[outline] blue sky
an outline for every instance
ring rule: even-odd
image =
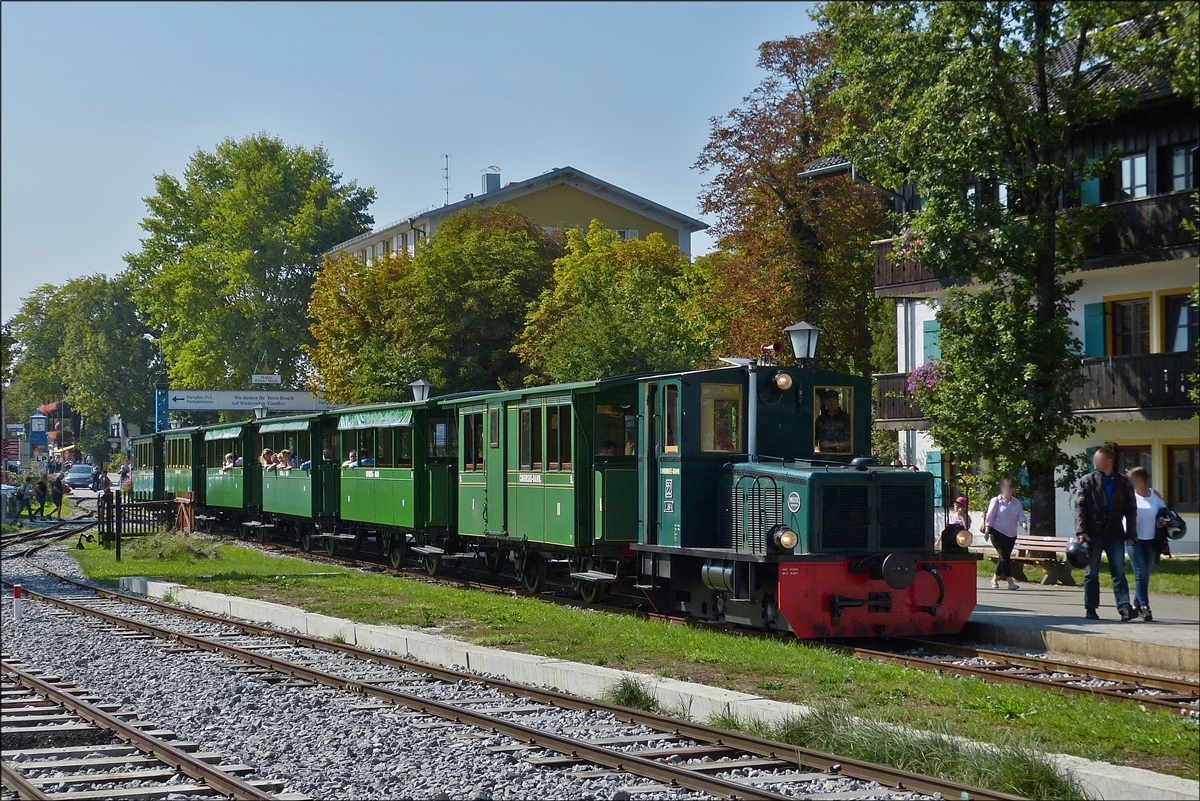
[[[479,190],[481,172],[490,165],[501,166],[503,181],[520,180],[568,164],[695,217],[703,177],[690,167],[707,138],[710,117],[726,113],[763,78],[755,64],[759,42],[812,30],[806,3],[374,5],[370,4],[55,5],[6,2],[0,7],[2,210],[0,269],[3,320],[11,319],[24,295],[40,284],[96,272],[118,273],[124,253],[137,249],[145,203],[157,172],[179,175],[196,148],[211,149],[220,139],[265,131],[306,146],[324,144],[343,176],[378,190],[372,211],[378,225],[442,200],[442,153],[450,154],[450,200]],[[693,237],[694,252],[710,249],[707,235]]]

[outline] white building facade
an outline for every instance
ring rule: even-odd
[[[1120,157],[1112,178],[1085,182],[1080,188],[1080,202],[1106,208],[1110,220],[1096,237],[1076,278],[1083,283],[1073,298],[1072,323],[1085,352],[1085,382],[1072,396],[1075,412],[1094,419],[1094,433],[1065,443],[1068,454],[1086,453],[1104,443],[1116,447],[1119,470],[1141,465],[1149,470],[1155,487],[1188,524],[1187,537],[1172,544],[1173,553],[1200,553],[1200,422],[1189,394],[1189,375],[1197,373],[1197,334],[1200,316],[1189,295],[1199,279],[1196,236],[1181,225],[1186,218],[1195,222],[1191,207],[1196,195],[1197,141],[1200,125],[1189,101],[1162,96],[1139,107],[1138,112],[1092,133],[1077,145],[1096,159],[1115,149]],[[877,426],[898,430],[901,460],[947,479],[949,496],[959,495],[954,468],[966,455],[946,455],[927,433],[920,411],[907,396],[907,372],[940,356],[940,334],[936,316],[939,302],[954,279],[911,262],[892,262],[890,240],[876,243],[876,294],[896,299],[897,331],[897,373],[879,376]],[[1067,537],[1074,533],[1072,493],[1059,490],[1056,501],[1056,534]]]

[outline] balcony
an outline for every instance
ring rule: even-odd
[[[1078,412],[1102,421],[1188,419],[1198,411],[1188,396],[1188,375],[1197,371],[1197,355],[1193,352],[1085,359],[1084,363],[1085,383],[1072,393],[1072,406]],[[887,429],[917,429],[927,427],[923,414],[907,390],[907,373],[876,375],[878,390],[876,426]]]
[[[1082,266],[1084,270],[1101,269],[1122,265],[1196,257],[1200,252],[1195,237],[1181,226],[1183,219],[1192,219],[1191,202],[1194,193],[1189,190],[1162,195],[1105,204],[1101,207],[1111,213],[1111,220],[1101,228],[1087,248]],[[948,271],[927,269],[913,260],[891,262],[892,239],[875,241],[875,291],[877,296],[920,296],[966,281],[951,277]]]

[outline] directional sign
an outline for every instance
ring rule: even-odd
[[[251,376],[251,380],[252,384],[282,384],[282,379],[280,375],[276,373],[277,374],[256,374]]]
[[[289,412],[321,411],[333,408],[333,406],[309,393],[303,392],[259,390],[196,390],[168,389],[167,394],[168,409],[172,411],[243,411],[252,412],[257,406],[264,406],[270,412]]]

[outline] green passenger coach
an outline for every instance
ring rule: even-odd
[[[260,467],[253,449],[252,427],[248,422],[211,427],[204,430],[205,472],[205,505],[240,518],[242,513],[256,511],[260,505]]]
[[[163,464],[163,498],[186,496],[202,502],[204,485],[203,432],[199,427],[175,429],[162,432]]]
[[[162,499],[163,485],[163,434],[156,433],[133,438],[133,461],[131,477],[133,497],[137,500],[155,500]]]

